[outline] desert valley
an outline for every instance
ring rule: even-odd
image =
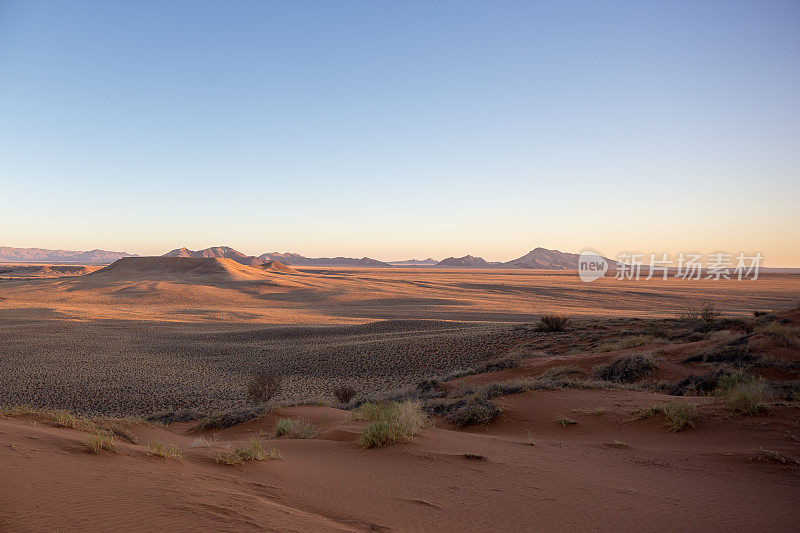
[[[424,530],[442,526],[455,530],[611,528],[691,529],[709,519],[722,526],[792,531],[799,517],[796,504],[800,488],[800,275],[765,273],[756,281],[617,280],[611,277],[584,284],[569,265],[544,269],[431,266],[289,266],[269,257],[258,261],[219,248],[154,257],[122,257],[106,265],[21,262],[3,264],[0,285],[0,331],[3,341],[0,398],[2,528],[46,529],[56,521],[66,528],[134,529],[138,527],[293,530]],[[370,433],[389,426],[390,435]]]

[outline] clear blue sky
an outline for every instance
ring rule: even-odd
[[[495,2],[294,2],[49,2],[0,0],[0,245],[78,249],[101,248],[155,254],[184,245],[194,248],[227,244],[247,253],[293,251],[309,255],[366,255],[382,259],[473,254],[492,260],[512,259],[539,245],[573,252],[589,246],[612,256],[620,251],[762,251],[769,267],[800,264],[800,2]]]

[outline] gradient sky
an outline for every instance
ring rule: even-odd
[[[266,2],[49,2],[0,0],[0,245],[76,249],[100,248],[156,255],[184,245],[194,249],[226,243],[244,252],[292,251],[311,256],[343,255],[386,259],[473,254],[492,260],[511,260],[538,246],[577,252],[587,246],[612,256],[619,252],[760,251],[769,267],[800,265],[800,2],[561,2],[390,2],[386,1]]]

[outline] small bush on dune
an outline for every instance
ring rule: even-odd
[[[782,323],[778,321],[771,321],[766,324],[755,327],[753,332],[768,335],[772,337],[785,347],[792,346],[800,346],[800,328],[787,324]]]
[[[475,394],[466,397],[455,404],[444,417],[449,421],[458,427],[479,424],[487,424],[502,413],[502,409],[499,408],[495,402],[481,395]]]
[[[282,385],[282,377],[278,374],[274,372],[260,372],[254,376],[248,385],[248,396],[254,404],[263,404],[267,402],[280,392]]]
[[[23,405],[22,406],[4,407],[0,408],[0,415],[11,417],[24,417],[29,418],[53,425],[57,427],[62,427],[84,431],[90,431],[94,432],[99,429],[94,420],[78,417],[66,410],[55,410],[39,409]]]
[[[768,395],[768,387],[764,380],[751,377],[744,378],[735,383],[720,389],[720,394],[724,397],[726,406],[731,410],[738,413],[749,415],[753,415],[769,410],[765,402]]]
[[[334,389],[333,393],[336,398],[340,403],[344,404],[348,404],[353,397],[358,393],[354,388],[347,386],[342,385]]]
[[[633,413],[640,418],[651,418],[660,415],[664,415],[669,429],[675,432],[690,428],[694,428],[698,416],[695,405],[685,402],[674,402],[666,405],[657,405],[639,408]]]
[[[91,453],[98,454],[105,450],[116,452],[116,444],[114,440],[111,436],[97,433],[90,435],[84,444],[84,449]]]
[[[697,418],[696,406],[687,402],[676,402],[668,404],[664,407],[664,412],[667,424],[672,431],[676,432],[695,427],[695,422]]]
[[[240,447],[227,454],[218,454],[216,461],[219,463],[231,466],[235,465],[239,465],[249,461],[263,461],[269,459],[276,460],[282,458],[279,452],[271,447],[265,451],[261,442],[254,438],[251,438],[248,444]]]
[[[147,457],[159,457],[172,459],[182,461],[184,458],[177,446],[174,444],[165,445],[161,440],[154,440],[147,443]]]
[[[594,374],[597,379],[614,382],[618,382],[629,383],[643,378],[652,373],[657,367],[655,360],[651,355],[647,354],[633,354],[615,357],[610,364],[605,365],[601,365],[595,368]]]
[[[359,440],[359,444],[365,448],[385,446],[398,441],[408,442],[416,435],[427,422],[427,418],[422,409],[422,403],[418,400],[410,400],[402,403],[392,402],[381,404],[365,404],[361,406],[359,416],[371,423],[365,427]]]
[[[202,418],[206,415],[195,409],[184,409],[182,410],[165,410],[149,415],[144,419],[148,422],[156,423],[166,425],[176,422],[184,422],[197,420]]]
[[[276,424],[274,433],[276,437],[280,437],[285,436],[294,439],[303,439],[315,437],[319,432],[319,428],[307,419],[296,419],[284,418],[279,420]]]
[[[545,314],[541,316],[539,325],[537,329],[544,332],[561,332],[565,331],[569,321],[568,316],[551,313],[549,314]]]

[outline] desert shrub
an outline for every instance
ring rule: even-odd
[[[685,359],[684,363],[702,362],[723,363],[738,366],[749,364],[757,360],[759,357],[751,352],[747,344],[747,336],[742,336],[731,341],[708,349],[700,352]]]
[[[519,359],[512,357],[502,357],[489,360],[478,366],[475,373],[494,372],[519,367],[520,363]]]
[[[335,397],[340,403],[344,404],[348,404],[353,397],[358,393],[353,387],[342,385],[334,389],[333,393]]]
[[[204,431],[212,429],[223,429],[235,426],[248,421],[259,417],[267,412],[268,408],[264,405],[252,408],[247,408],[216,413],[204,418],[189,428],[190,432]]]
[[[165,445],[161,440],[153,440],[147,443],[147,457],[159,457],[172,459],[182,461],[184,458],[177,446],[174,444]]]
[[[578,423],[577,422],[571,419],[567,418],[560,418],[555,421],[563,427],[561,428],[565,428],[571,425],[575,425]]]
[[[756,333],[768,335],[776,340],[785,347],[790,346],[800,346],[800,328],[787,324],[782,323],[778,321],[772,321],[763,325],[757,326],[752,330]]]
[[[699,305],[689,305],[677,314],[678,320],[696,331],[702,331],[706,332],[717,328],[717,319],[720,315],[719,311],[708,301]]]
[[[636,409],[633,414],[641,418],[652,418],[658,415],[663,415],[670,430],[677,432],[687,428],[694,428],[697,417],[696,406],[687,402],[674,402],[664,405],[653,405]]]
[[[184,409],[182,410],[166,410],[151,414],[144,418],[146,421],[159,424],[168,425],[175,422],[184,422],[196,420],[203,418],[204,414],[195,409]]]
[[[621,382],[628,383],[642,379],[654,371],[657,367],[655,360],[650,354],[632,354],[619,356],[613,359],[611,363],[605,365],[601,365],[595,368],[594,374],[597,379],[614,382]]]
[[[248,385],[248,396],[254,404],[263,404],[269,401],[280,391],[282,384],[282,377],[278,374],[274,372],[260,372],[254,376]]]
[[[66,410],[55,410],[39,409],[24,405],[20,406],[0,407],[0,415],[11,417],[20,417],[29,418],[58,427],[62,427],[84,431],[96,432],[100,429],[95,421],[90,419],[78,417]]]
[[[544,332],[561,332],[565,331],[569,321],[568,316],[550,313],[549,314],[545,314],[540,317],[540,322],[537,329]]]
[[[474,394],[462,399],[450,406],[445,416],[448,421],[459,427],[478,424],[487,424],[502,413],[502,409],[499,408],[495,402],[481,395]]]
[[[303,439],[315,437],[319,432],[319,428],[307,419],[301,419],[281,418],[276,424],[274,432],[276,438],[284,436],[294,439]]]
[[[754,415],[769,410],[765,402],[768,395],[768,387],[764,380],[751,377],[742,380],[726,389],[721,392],[724,397],[726,406],[734,412],[749,415]]]
[[[218,454],[216,461],[219,463],[231,466],[235,465],[239,465],[249,461],[263,461],[267,459],[277,460],[282,458],[279,452],[271,447],[265,451],[261,442],[254,438],[251,438],[248,444],[237,448],[228,454]]]
[[[539,378],[543,380],[559,380],[568,379],[573,374],[577,374],[582,372],[577,366],[571,365],[569,366],[557,366],[547,369]]]
[[[410,400],[402,403],[392,402],[381,404],[368,404],[368,408],[360,410],[363,419],[372,422],[365,427],[359,440],[359,444],[365,448],[385,446],[398,441],[408,442],[416,435],[427,422],[427,417],[423,411],[421,402],[417,400]]]
[[[597,349],[598,352],[606,352],[637,347],[662,340],[649,335],[641,334],[636,335],[628,335],[614,342],[606,342],[599,345]]]
[[[675,396],[685,396],[710,394],[717,388],[719,380],[726,374],[720,370],[703,375],[695,375],[689,376],[673,386],[668,390],[668,394]]]
[[[111,436],[104,434],[96,433],[91,435],[90,435],[84,444],[84,449],[88,452],[96,454],[102,453],[100,451],[106,450],[114,452],[116,451],[116,444],[114,440]]]
[[[687,402],[674,402],[667,404],[664,408],[664,413],[668,427],[675,432],[681,431],[688,428],[694,428],[697,417],[696,406]]]

